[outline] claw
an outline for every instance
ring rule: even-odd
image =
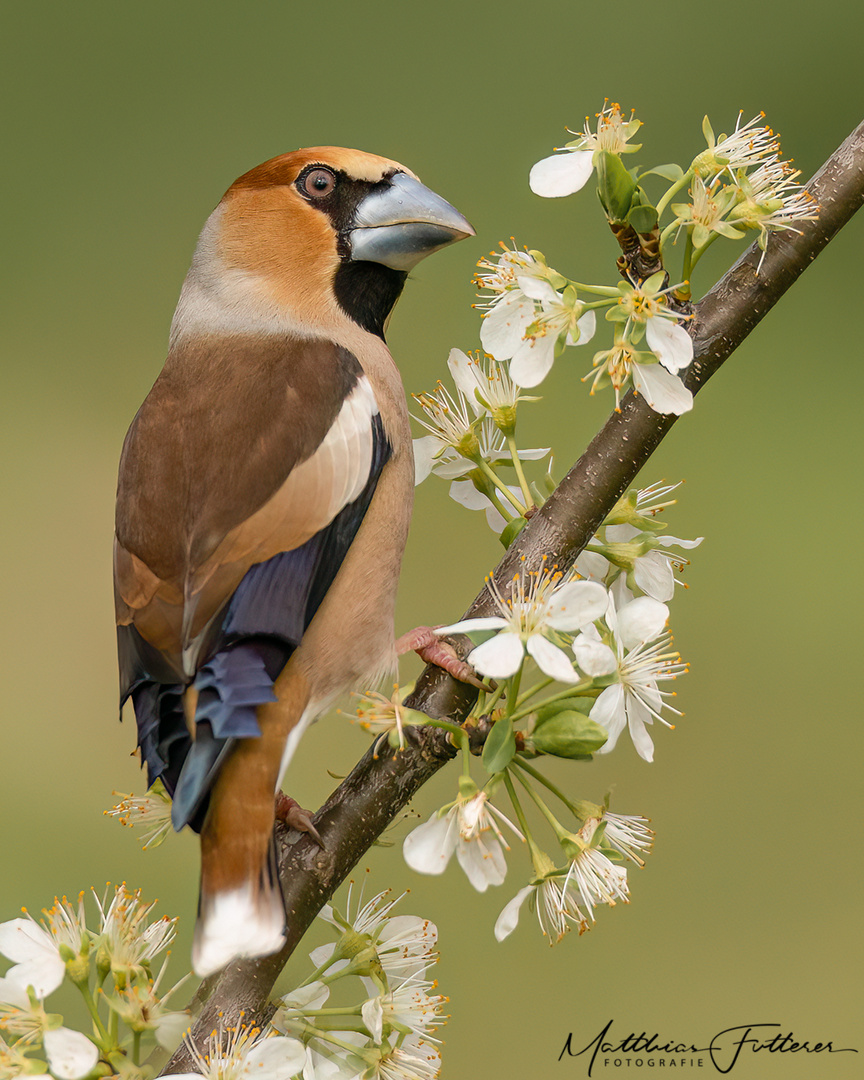
[[[312,822],[312,813],[304,809],[294,800],[280,791],[276,795],[275,817],[282,821],[292,828],[309,834],[322,850],[326,850],[326,845]]]
[[[414,650],[424,662],[440,667],[458,681],[466,683],[486,692],[495,689],[494,684],[486,683],[479,679],[473,668],[458,655],[455,648],[437,635],[434,627],[421,626],[405,634],[396,641],[396,650],[399,655]]]

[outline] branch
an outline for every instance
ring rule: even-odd
[[[442,730],[411,728],[412,740],[404,750],[394,753],[387,746],[377,756],[371,748],[316,815],[315,823],[327,846],[322,850],[307,836],[299,837],[277,824],[288,926],[286,944],[280,952],[260,960],[237,962],[202,983],[191,1005],[197,1015],[193,1035],[197,1044],[216,1027],[220,1013],[232,1024],[244,1010],[246,1019],[269,1017],[268,998],[274,982],[316,914],[361,857],[419,789],[455,752]],[[754,244],[695,307],[696,316],[688,328],[694,339],[695,357],[684,382],[696,394],[864,202],[864,122],[845,141],[806,186],[820,205],[819,218],[800,224],[800,233],[791,231],[771,235],[760,273],[755,272],[762,253]],[[518,536],[494,572],[499,583],[508,581],[521,565],[536,569],[544,556],[564,570],[570,566],[678,418],[659,415],[631,391],[549,499]],[[475,700],[476,690],[453,680],[439,669],[425,669],[407,705],[435,717],[463,720]],[[163,1072],[192,1071],[193,1063],[187,1048],[181,1045]],[[493,605],[485,587],[462,618],[490,614]]]

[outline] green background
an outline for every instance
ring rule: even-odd
[[[175,957],[178,975],[187,959],[197,891],[197,842],[186,834],[142,854],[132,833],[101,816],[114,790],[142,792],[131,723],[117,724],[109,562],[116,463],[126,428],[162,364],[170,317],[199,229],[234,176],[276,153],[312,143],[357,146],[402,161],[470,217],[478,236],[419,265],[392,320],[389,341],[410,393],[433,387],[451,346],[479,346],[470,280],[477,258],[511,235],[583,281],[612,276],[616,250],[589,191],[573,200],[539,200],[527,189],[527,170],[609,96],[638,111],[647,162],[686,161],[703,147],[699,124],[706,111],[719,132],[763,108],[806,179],[860,120],[860,13],[853,3],[620,4],[602,9],[571,3],[220,3],[5,4],[2,78],[6,84],[3,392],[2,841],[0,919],[47,905],[55,894],[126,880],[183,920]],[[391,830],[395,847],[368,853],[369,889],[411,887],[402,909],[432,918],[441,930],[440,989],[450,997],[444,1077],[584,1077],[584,1059],[556,1061],[569,1031],[580,1048],[612,1018],[614,1035],[643,1030],[701,1045],[722,1028],[775,1022],[799,1038],[864,1048],[860,1017],[860,598],[862,345],[857,319],[863,220],[857,220],[834,242],[703,393],[648,466],[642,481],[687,479],[670,531],[705,536],[672,609],[676,642],[693,671],[677,688],[685,717],[674,732],[656,731],[656,764],[640,761],[626,738],[612,756],[552,771],[581,796],[598,800],[612,787],[614,809],[652,817],[658,840],[645,871],[631,873],[632,904],[601,911],[594,931],[549,950],[531,917],[501,946],[491,936],[494,919],[528,872],[524,855],[513,851],[507,884],[479,896],[454,864],[443,879],[423,878],[407,870],[398,851],[406,824]],[[480,518],[448,501],[445,483],[432,478],[419,489],[398,611],[398,629],[458,618],[500,550]],[[554,445],[560,469],[577,457],[611,407],[608,393],[590,400],[578,380],[590,364],[591,348],[569,351],[543,386],[544,404],[525,408],[522,445]],[[288,776],[289,791],[314,808],[367,745],[364,733],[331,715],[309,733]],[[739,1060],[735,1080],[858,1077],[860,1055],[760,1055]],[[414,807],[422,819],[456,793],[452,768],[427,785]],[[734,245],[718,245],[703,264],[705,285],[732,259]],[[618,1076],[626,1069],[597,1064],[594,1076]]]

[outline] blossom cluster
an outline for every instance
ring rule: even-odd
[[[576,193],[596,174],[599,196],[608,220],[625,253],[641,248],[648,255],[640,264],[625,256],[621,272],[624,278],[617,286],[576,282],[549,266],[540,251],[505,246],[479,262],[476,282],[481,291],[483,319],[479,338],[485,351],[499,363],[509,361],[510,378],[522,388],[538,387],[567,347],[588,344],[597,334],[597,312],[604,312],[613,329],[612,344],[593,353],[592,369],[583,379],[594,392],[611,384],[619,409],[621,392],[629,385],[658,413],[679,415],[692,408],[693,396],[681,378],[693,359],[693,345],[687,330],[692,273],[705,250],[720,236],[735,240],[754,230],[764,255],[770,233],[795,229],[798,222],[815,217],[817,208],[811,195],[796,181],[800,173],[781,157],[779,138],[764,123],[764,113],[743,124],[740,114],[733,133],[716,138],[706,117],[702,128],[709,147],[697,155],[686,170],[677,164],[627,170],[620,158],[642,149],[631,141],[642,123],[633,117],[625,119],[618,104],[607,102],[597,115],[594,129],[588,120],[575,139],[531,168],[529,187],[541,197],[558,198]],[[665,263],[682,232],[684,236],[682,267],[678,284],[670,285]],[[649,177],[667,181],[668,187],[653,203],[645,186]],[[671,201],[686,188],[690,202]],[[640,274],[639,265],[651,265],[654,269]],[[673,220],[660,224],[667,209]]]
[[[438,984],[427,978],[428,968],[437,961],[437,928],[430,922],[417,916],[392,914],[403,895],[395,898],[383,891],[364,904],[362,898],[353,904],[353,883],[349,888],[345,914],[327,904],[319,916],[338,931],[337,939],[314,950],[309,956],[316,969],[299,988],[282,998],[272,1022],[276,1031],[299,1042],[304,1049],[303,1080],[433,1080],[440,1071],[440,1040],[435,1032],[446,1020],[442,1013],[446,998],[435,992]],[[361,982],[362,1000],[354,998],[343,1004],[334,1004],[336,984],[352,978]]]
[[[387,892],[353,904],[353,883],[349,888],[345,914],[326,904],[319,917],[338,931],[337,939],[312,951],[310,958],[316,969],[295,990],[279,999],[270,1025],[262,1029],[242,1021],[233,1026],[221,1024],[199,1050],[187,1035],[187,1044],[196,1072],[178,1075],[180,1080],[243,1080],[253,1075],[259,1080],[432,1080],[440,1074],[440,1041],[435,1032],[445,1021],[442,1011],[445,1002],[426,972],[436,961],[437,928],[425,918],[392,914],[402,897],[391,898]],[[345,987],[359,983],[363,994],[338,1005],[333,1003]]]
[[[84,893],[73,903],[65,897],[57,900],[38,922],[29,915],[0,924],[0,953],[13,963],[0,982],[0,1076],[52,1077],[56,1080],[79,1080],[96,1072],[121,1073],[130,1080],[152,1076],[143,1065],[142,1039],[151,1039],[167,1050],[175,1046],[189,1026],[188,1013],[169,1008],[167,1002],[181,984],[161,990],[168,957],[154,977],[153,963],[174,939],[176,919],[152,918],[154,903],[144,903],[140,894],[121,885],[99,897],[93,892],[97,914],[96,926],[88,927]],[[86,1034],[63,1025],[63,1015],[46,1011],[45,1000],[66,980],[82,994],[93,1024]]]
[[[660,483],[624,494],[569,574],[562,574],[544,559],[535,571],[524,566],[505,586],[487,578],[487,587],[495,613],[438,628],[438,634],[468,634],[475,646],[466,659],[478,673],[498,683],[481,695],[466,725],[486,726],[482,762],[489,777],[481,787],[474,781],[468,739],[462,739],[463,763],[458,796],[408,835],[402,849],[410,868],[425,874],[443,874],[453,855],[477,891],[504,884],[511,844],[527,845],[533,868],[529,881],[503,909],[494,930],[500,941],[512,932],[526,901],[534,908],[543,934],[554,944],[573,928],[583,932],[595,922],[595,908],[630,902],[626,862],[641,866],[653,839],[645,817],[613,814],[607,805],[571,801],[535,767],[540,756],[580,759],[613,751],[626,730],[641,758],[652,762],[655,748],[649,729],[656,722],[673,728],[669,715],[678,716],[668,684],[687,671],[668,631],[669,603],[687,559],[676,549],[692,549],[703,541],[667,536],[662,514],[677,501],[670,497],[678,485]],[[554,832],[564,859],[549,856],[534,837],[523,804],[525,792]],[[563,824],[547,803],[550,791],[577,823]],[[505,792],[513,807],[515,822],[492,802]]]

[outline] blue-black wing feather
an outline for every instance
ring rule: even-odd
[[[166,775],[172,784],[174,799],[172,818],[176,829],[188,824],[195,828],[202,826],[208,793],[233,739],[260,736],[255,714],[256,706],[275,699],[272,684],[298,644],[330,587],[366,513],[383,468],[392,452],[378,414],[372,418],[373,450],[368,480],[359,497],[340,511],[331,523],[297,549],[279,554],[249,569],[211,629],[211,637],[194,684],[200,693],[196,713],[196,739],[175,740],[163,746],[164,739],[176,733],[177,712],[167,712],[166,686],[159,693],[142,689],[153,684],[153,675],[141,667],[147,656],[134,648],[135,640],[125,635],[127,695],[132,691],[139,728],[139,742],[151,779]],[[174,685],[172,700],[185,688]],[[177,769],[176,760],[182,754],[181,768]]]

